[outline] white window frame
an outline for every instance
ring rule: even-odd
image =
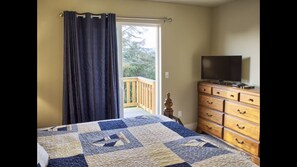
[[[161,99],[162,91],[161,86],[162,88],[162,70],[161,66],[162,62],[161,63],[162,58],[161,45],[161,24],[159,23],[152,23],[150,20],[149,24],[146,20],[142,21],[141,20],[137,21],[120,21],[120,20],[116,22],[117,31],[117,35],[122,37],[121,31],[118,31],[118,28],[121,28],[121,26],[126,25],[144,26],[148,27],[150,26],[157,27],[158,31],[157,36],[157,45],[156,51],[157,49],[155,61],[156,67],[155,73],[156,75],[156,96],[155,100],[156,108],[156,114],[158,115],[162,115],[162,104],[163,104]],[[120,99],[120,116],[122,119],[124,115],[123,112],[124,114],[123,97],[123,83],[121,78],[123,77],[122,64],[122,51],[121,53],[122,47],[122,38],[118,39],[118,53],[119,71],[119,80],[120,90],[119,94],[121,98]]]

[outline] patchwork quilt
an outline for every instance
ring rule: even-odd
[[[199,134],[186,128],[175,122],[170,120],[166,117],[150,115],[137,116],[139,117],[108,120],[74,124],[40,129],[37,129],[37,141],[46,151],[49,155],[49,159],[48,166],[63,167],[77,166],[81,167],[88,166],[94,166],[122,167],[126,166],[147,167],[165,166],[172,167],[186,166],[201,167],[216,167],[220,166],[229,167],[251,167],[256,166],[247,156],[242,153],[231,148],[218,140],[211,138],[206,135]]]

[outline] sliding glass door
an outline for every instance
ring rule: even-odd
[[[121,98],[121,117],[131,117],[140,115],[155,114],[160,114],[160,94],[161,96],[160,87],[161,83],[160,76],[160,39],[160,25],[156,24],[134,23],[117,22],[118,47],[119,63],[119,68],[121,91],[120,90]]]

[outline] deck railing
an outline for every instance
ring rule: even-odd
[[[152,114],[156,114],[155,107],[155,80],[148,79],[143,77],[124,77],[123,79],[124,89],[123,94],[124,104],[124,108],[127,107],[131,107],[133,106],[142,108]]]

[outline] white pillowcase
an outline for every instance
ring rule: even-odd
[[[37,164],[38,164],[42,167],[46,167],[48,164],[49,156],[48,154],[42,146],[38,143],[37,144]]]

